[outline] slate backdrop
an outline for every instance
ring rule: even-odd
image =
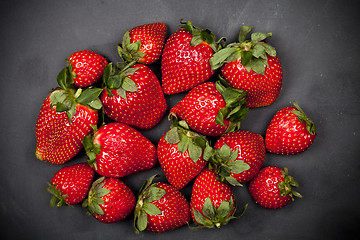
[[[2,239],[176,239],[342,239],[359,237],[357,226],[360,221],[359,194],[359,155],[360,131],[359,124],[360,86],[359,60],[358,4],[354,1],[234,1],[171,1],[167,0],[147,1],[94,1],[13,1],[0,1],[1,43],[0,65],[1,69],[1,129],[0,206]],[[255,31],[272,32],[273,36],[268,42],[276,47],[283,66],[284,77],[282,90],[276,102],[268,107],[251,110],[242,125],[242,130],[249,130],[264,135],[268,124],[276,111],[296,100],[316,124],[318,135],[312,147],[307,151],[295,156],[279,156],[267,153],[264,166],[286,166],[301,185],[298,189],[304,196],[280,210],[267,210],[254,203],[246,187],[234,189],[239,207],[249,203],[248,211],[242,218],[234,220],[220,229],[189,230],[186,226],[174,231],[158,235],[149,233],[135,235],[132,228],[132,216],[121,222],[113,224],[102,224],[87,214],[80,206],[51,209],[49,205],[50,196],[45,190],[54,173],[62,167],[37,160],[34,155],[36,143],[34,131],[36,119],[42,103],[52,88],[56,87],[56,76],[65,65],[65,59],[73,52],[84,49],[92,50],[103,55],[110,61],[119,61],[116,48],[126,30],[139,25],[161,21],[168,26],[168,36],[178,29],[180,18],[191,19],[195,25],[212,30],[217,37],[225,36],[229,43],[236,41],[241,25],[252,25]],[[154,169],[121,179],[136,193],[145,179],[156,173],[163,173],[158,164]],[[166,116],[154,129],[141,132],[155,144],[162,134],[170,128]],[[168,110],[182,98],[184,93],[167,97]],[[82,152],[77,158],[63,165],[67,166],[87,160]],[[159,63],[151,66],[161,81]],[[191,184],[181,192],[190,199]]]

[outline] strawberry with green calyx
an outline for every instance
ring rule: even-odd
[[[269,166],[262,169],[260,171],[249,183],[249,191],[255,202],[263,207],[271,209],[277,209],[285,206],[291,201],[289,200],[294,200],[294,196],[301,198],[302,196],[301,194],[293,190],[292,187],[298,187],[299,185],[297,181],[292,177],[288,175],[288,169],[286,168],[282,169],[278,167]]]
[[[203,157],[203,151],[209,143],[206,137],[200,134],[190,130],[190,129],[186,122],[182,120],[179,121],[175,116],[169,115],[172,116],[172,122],[171,129],[164,134],[160,139],[158,144],[157,151],[158,159],[161,167],[169,183],[178,189],[181,189],[185,186],[202,171],[202,169],[206,166],[207,162]]]
[[[209,158],[210,165],[219,176],[220,181],[226,181],[232,185],[237,186],[241,186],[241,184],[249,181],[258,173],[265,159],[265,153],[266,153],[264,140],[262,136],[254,132],[239,130],[241,131],[232,132],[224,135],[218,139],[214,146],[214,150],[206,152],[206,157]]]
[[[276,55],[276,50],[271,46],[264,42],[265,39],[272,36],[272,33],[266,33],[256,32],[251,34],[251,39],[246,39],[253,27],[243,26],[239,32],[239,43],[231,43],[214,54],[210,61],[213,70],[221,67],[221,73],[225,80],[229,82],[234,88],[241,89],[247,91],[246,100],[250,108],[265,106],[269,105],[274,102],[277,98],[281,89],[282,81],[282,68],[279,59]]]
[[[125,124],[116,122],[112,122],[102,126],[92,135],[86,136],[83,141],[84,147],[88,156],[88,162],[94,169],[98,173],[102,176],[109,177],[113,177],[117,178],[126,176],[153,168],[157,162],[156,147],[144,136],[140,132]]]
[[[140,129],[151,129],[161,120],[165,113],[167,106],[165,98],[161,88],[160,83],[155,74],[145,65],[133,62],[126,65],[117,64],[119,65],[113,67],[112,63],[108,64],[104,72],[103,79],[105,87],[105,91],[100,96],[103,106],[104,113],[110,118],[118,122],[124,123]]]
[[[209,61],[218,48],[218,43],[216,43],[215,36],[207,29],[204,30],[200,28],[193,26],[190,20],[185,23],[181,21],[181,28],[169,37],[165,44],[163,51],[161,63],[162,81],[162,86],[164,93],[168,95],[186,91],[191,89],[195,86],[208,80],[214,74],[215,70],[212,70]]]
[[[101,77],[105,68],[108,63],[106,59],[102,56],[94,52],[86,50],[82,50],[74,53],[70,55],[69,59],[67,61],[67,66],[62,70],[68,73],[72,80],[75,86],[82,87],[87,87],[97,82]]]
[[[173,230],[187,224],[190,220],[190,215],[189,204],[183,195],[173,186],[162,182],[153,183],[153,179],[157,176],[155,175],[145,181],[140,191],[136,205],[134,215],[134,228],[136,233],[146,230],[146,231],[159,233]]]
[[[202,134],[209,136],[219,136],[229,132],[235,131],[239,129],[242,120],[244,119],[248,112],[247,105],[245,101],[246,92],[238,89],[234,89],[225,82],[221,81],[217,81],[216,83],[210,82],[202,83],[194,88],[180,101],[169,111],[174,114],[179,118],[185,120],[193,130]]]
[[[146,24],[139,26],[133,28],[126,32],[123,37],[122,44],[118,46],[118,53],[125,61],[129,62],[133,62],[133,61],[144,64],[152,64],[160,58],[165,42],[165,37],[167,29],[165,23],[158,23]]]
[[[232,219],[242,216],[247,207],[247,203],[241,212],[235,215],[236,209],[236,205],[234,195],[229,185],[226,184],[217,180],[217,176],[215,172],[206,168],[199,174],[195,180],[192,192],[190,207],[193,220],[200,228],[203,227],[211,228],[215,227],[219,228],[228,223]]]
[[[93,131],[92,125],[97,125],[98,119],[98,114],[97,110],[101,109],[102,105],[98,97],[103,90],[99,88],[95,88],[75,89],[71,79],[66,72],[61,72],[57,78],[60,88],[53,90],[45,100],[40,110],[36,124],[35,132],[37,141],[36,150],[36,158],[56,164],[62,164],[70,160],[82,150],[82,139]]]
[[[287,107],[280,110],[275,114],[268,127],[266,133],[265,140],[266,148],[269,152],[278,154],[291,155],[300,153],[304,151],[310,147],[314,141],[316,134],[316,130],[315,125],[306,115],[299,105],[294,101],[293,103],[294,107]]]
[[[82,206],[88,209],[88,213],[101,222],[106,223],[114,223],[122,220],[128,216],[134,209],[136,201],[136,197],[128,186],[120,180],[115,178],[109,178],[101,177],[94,182],[89,192],[88,197],[83,203]]]
[[[66,205],[74,205],[79,203],[83,201],[86,197],[88,193],[94,176],[94,172],[92,168],[86,163],[80,163],[71,166],[67,166],[62,168],[55,173],[50,183],[48,183],[49,186],[46,191],[52,194],[53,196],[50,201],[51,207],[60,207]]]

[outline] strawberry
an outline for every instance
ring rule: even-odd
[[[208,29],[204,30],[192,25],[191,21],[188,21],[177,31],[169,37],[165,44],[163,51],[161,63],[162,81],[163,90],[165,94],[173,94],[189,90],[195,86],[206,81],[214,74],[215,70],[212,70],[210,65],[209,60],[217,49],[217,45],[215,42],[215,37]]]
[[[223,225],[227,224],[231,219],[242,216],[247,206],[246,204],[241,214],[235,214],[236,206],[234,195],[230,186],[225,183],[218,181],[216,173],[206,168],[205,168],[195,180],[192,192],[190,207],[191,215],[195,223],[202,227],[212,228],[215,227],[219,228]]]
[[[293,103],[294,107],[287,107],[280,110],[275,114],[268,127],[266,133],[265,140],[266,148],[269,152],[279,154],[283,154],[290,155],[297,154],[304,151],[309,148],[312,144],[316,136],[316,130],[315,125],[306,115],[299,105],[294,101]]]
[[[190,215],[189,204],[181,192],[171,185],[160,182],[152,183],[155,175],[145,181],[145,182],[139,193],[138,199],[136,205],[134,215],[134,228],[136,233],[146,230],[146,231],[160,233],[176,229],[184,225],[190,221]]]
[[[64,70],[69,71],[71,77],[75,85],[79,87],[86,87],[92,85],[98,81],[102,76],[103,72],[105,68],[108,63],[106,59],[102,56],[94,52],[86,50],[82,50],[71,54],[67,62],[67,66]]]
[[[136,197],[128,186],[120,180],[115,178],[109,178],[101,177],[93,183],[88,195],[88,198],[83,202],[82,206],[88,209],[88,213],[93,215],[92,216],[96,219],[104,223],[112,223],[120,221],[127,217],[133,210],[135,206],[136,201]]]
[[[101,109],[102,105],[98,97],[102,90],[97,88],[77,89],[72,85],[71,80],[66,71],[61,71],[57,79],[60,87],[51,92],[44,102],[40,110],[36,124],[36,130],[35,128],[37,142],[36,149],[36,158],[56,164],[62,164],[70,160],[82,150],[82,139],[93,131],[92,125],[97,125],[98,119],[98,115],[97,110]]]
[[[286,168],[282,169],[278,167],[268,166],[269,167],[262,168],[256,176],[250,181],[249,186],[249,191],[255,202],[263,207],[271,209],[277,209],[285,206],[291,201],[289,200],[294,200],[293,196],[302,197],[299,193],[293,190],[291,186],[299,187],[299,185],[292,177],[288,175],[288,169]]]
[[[139,132],[133,128],[125,124],[115,122],[104,125],[92,135],[86,136],[83,141],[84,147],[88,156],[88,162],[95,170],[99,174],[106,177],[115,177],[115,178],[127,176],[137,172],[147,170],[155,166],[157,160],[156,147],[145,137]]]
[[[185,186],[202,171],[202,169],[206,166],[207,162],[203,157],[203,151],[209,143],[205,136],[192,131],[189,128],[185,121],[178,121],[175,117],[170,130],[168,131],[160,138],[157,149],[158,159],[161,167],[169,183],[178,189],[181,189]]]
[[[140,129],[151,129],[160,121],[165,113],[167,107],[165,98],[161,88],[160,83],[155,74],[146,65],[140,64],[129,64],[125,66],[114,66],[110,63],[105,69],[103,79],[107,90],[101,94],[100,98],[103,104],[103,110],[107,116],[116,121],[124,123]]]
[[[126,32],[123,37],[122,45],[118,45],[118,53],[125,61],[130,62],[135,61],[139,63],[146,64],[151,64],[155,62],[160,58],[165,41],[165,37],[167,29],[165,23],[157,23],[147,24],[135,27]]]
[[[92,168],[86,163],[80,163],[71,166],[67,166],[62,168],[55,173],[51,181],[48,185],[47,192],[51,193],[53,196],[50,201],[51,207],[57,206],[59,207],[65,205],[74,205],[80,203],[87,197],[94,176],[94,172]]]
[[[211,159],[212,166],[222,179],[233,185],[239,185],[252,179],[259,171],[265,159],[265,145],[263,137],[256,133],[249,131],[235,131],[222,136],[214,145],[215,153]]]
[[[251,40],[246,40],[246,36],[250,32],[252,28],[247,26],[243,26],[239,34],[239,43],[233,43],[228,45],[216,53],[210,60],[211,65],[213,70],[221,67],[221,73],[224,79],[230,83],[234,88],[241,89],[247,92],[246,99],[249,108],[253,108],[265,106],[272,104],[277,98],[280,92],[282,83],[282,68],[279,59],[276,55],[276,50],[271,46],[263,42],[267,37],[272,36],[272,33],[251,33]]]
[[[179,118],[185,120],[191,128],[195,131],[208,136],[219,136],[228,132],[234,131],[240,128],[240,124],[242,120],[246,115],[248,111],[245,100],[245,92],[223,84],[219,80],[216,83],[210,82],[203,83],[195,87],[185,95],[186,96],[169,111],[174,114]]]

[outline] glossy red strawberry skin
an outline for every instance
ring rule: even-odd
[[[217,177],[216,173],[212,171],[206,168],[196,177],[194,184],[191,197],[190,208],[192,219],[196,222],[194,214],[194,209],[202,213],[202,209],[205,201],[209,196],[212,203],[215,207],[217,209],[224,200],[230,202],[231,198],[235,205],[235,200],[233,192],[229,185],[225,183],[221,182],[216,179]],[[233,210],[230,215],[234,212]]]
[[[277,209],[286,206],[290,202],[291,198],[289,195],[281,196],[280,190],[277,186],[279,182],[283,182],[284,178],[281,171],[281,168],[269,166],[262,169],[259,172],[249,183],[249,191],[255,202],[262,206],[266,208],[273,209]]]
[[[96,157],[96,168],[94,164],[95,171],[104,177],[122,177],[153,168],[157,162],[156,147],[148,139],[135,129],[125,124],[114,122],[103,126],[95,133],[93,143],[101,145],[101,151]]]
[[[157,233],[169,231],[180,227],[191,221],[190,214],[189,204],[184,196],[173,186],[165,183],[157,182],[157,187],[165,190],[166,193],[161,199],[151,202],[161,210],[162,214],[156,215],[148,215],[147,221],[148,221],[146,230],[152,232],[157,232]]]
[[[312,134],[307,131],[305,122],[300,122],[295,114],[289,111],[297,111],[296,107],[287,107],[280,110],[275,114],[268,127],[266,133],[265,142],[267,151],[272,153],[290,155],[297,154],[304,151],[310,147],[314,141],[316,134]]]
[[[162,81],[162,85],[164,93],[169,95],[189,90],[195,86],[206,81],[214,74],[215,70],[211,70],[211,67],[209,61],[214,52],[208,43],[204,42],[196,46],[191,46],[190,42],[193,35],[183,29],[180,29],[170,36],[166,42],[163,51],[161,63]]]
[[[126,101],[124,98],[120,97],[116,90],[111,90],[113,96],[109,97],[107,91],[104,91],[100,96],[105,114],[112,119],[118,122],[124,123],[136,128],[148,130],[152,128],[161,120],[165,113],[167,108],[167,104],[158,79],[157,78],[150,68],[142,64],[136,64],[131,68],[139,68],[134,74],[127,76],[134,81],[138,89],[136,92],[126,92]]]
[[[77,75],[74,79],[74,85],[81,87],[86,87],[91,85],[98,81],[102,76],[103,72],[105,68],[108,63],[106,59],[101,55],[91,51],[86,50],[82,50],[71,54],[68,60],[72,67],[72,71]]]
[[[120,221],[127,217],[134,209],[136,202],[136,198],[132,191],[125,183],[120,180],[116,178],[105,178],[104,180],[105,184],[104,184],[103,188],[109,189],[110,193],[100,198],[105,202],[99,205],[105,213],[103,215],[97,214],[93,214],[94,217],[101,222],[106,223],[112,223]]]
[[[141,46],[139,51],[146,54],[144,57],[140,58],[138,62],[144,64],[151,64],[155,62],[160,58],[165,42],[165,37],[167,29],[166,24],[159,22],[157,23],[147,24],[139,26],[132,28],[129,32],[130,38],[130,42],[133,43],[139,40],[141,41]]]
[[[226,64],[221,68],[221,73],[225,80],[229,82],[232,87],[243,90],[247,91],[246,101],[249,108],[253,108],[267,106],[273,103],[277,99],[281,89],[282,83],[282,78],[283,74],[281,65],[280,61],[278,57],[273,57],[268,55],[268,65],[265,69],[265,73],[264,75],[256,73],[251,69],[249,73],[247,70],[241,63],[241,59],[240,58],[232,62]]]
[[[37,142],[36,151],[36,157],[41,160],[47,161],[54,164],[62,164],[70,160],[81,151],[83,147],[82,142],[83,138],[94,130],[90,125],[96,125],[98,121],[98,113],[90,108],[79,104],[76,107],[76,114],[71,118],[72,124],[70,124],[67,114],[64,112],[56,112],[56,106],[51,107],[50,97],[55,92],[52,92],[45,100],[40,110],[36,124],[36,128],[35,130]]]
[[[265,145],[264,140],[262,136],[256,133],[250,131],[246,131],[240,130],[241,131],[232,132],[222,136],[215,144],[214,147],[215,149],[219,149],[226,143],[230,148],[233,153],[238,148],[238,156],[235,161],[242,160],[250,166],[250,169],[236,174],[231,172],[231,176],[235,178],[238,182],[243,183],[250,181],[259,171],[265,159]]]
[[[171,113],[175,113],[177,117],[187,122],[190,128],[199,133],[209,136],[220,136],[226,131],[229,124],[228,120],[224,119],[225,126],[214,122],[220,109],[225,107],[226,104],[221,94],[216,88],[215,83],[211,82],[207,82],[199,85],[195,87],[181,100],[170,110]]]
[[[62,195],[67,195],[65,202],[70,205],[74,205],[79,203],[83,201],[86,197],[91,186],[92,181],[94,177],[94,172],[92,168],[86,163],[80,163],[71,166],[67,166],[62,168],[54,174],[51,181],[51,185],[56,185],[56,188],[60,190]]]
[[[190,158],[188,150],[182,153],[178,151],[178,144],[168,143],[165,139],[166,132],[160,139],[157,148],[157,153],[159,162],[162,169],[169,183],[173,186],[178,189],[182,189],[184,187],[202,171],[208,162],[201,157],[195,162]]]

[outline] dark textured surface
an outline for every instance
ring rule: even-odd
[[[2,239],[199,239],[342,239],[359,237],[357,226],[360,221],[359,194],[360,167],[359,163],[360,151],[359,105],[360,77],[358,59],[360,51],[358,25],[359,21],[358,6],[355,2],[323,1],[169,1],[98,1],[0,1],[1,65],[1,129],[0,206]],[[254,31],[273,32],[273,37],[268,41],[276,47],[283,66],[284,75],[282,91],[276,102],[270,106],[251,110],[242,125],[242,129],[264,134],[267,126],[276,111],[296,100],[316,124],[318,135],[312,147],[304,153],[294,156],[279,156],[267,153],[264,165],[286,166],[301,185],[298,190],[304,197],[279,210],[267,210],[255,204],[248,193],[247,187],[234,189],[239,207],[249,202],[248,210],[244,216],[219,229],[190,230],[186,227],[159,235],[148,233],[135,235],[132,228],[132,217],[115,224],[102,224],[90,216],[79,206],[56,209],[51,209],[49,205],[50,196],[45,189],[53,174],[62,167],[39,161],[34,156],[36,142],[34,132],[36,119],[42,103],[49,91],[56,86],[56,76],[65,65],[64,59],[75,51],[86,49],[101,53],[110,61],[119,61],[116,48],[126,30],[137,25],[161,21],[168,25],[168,35],[178,30],[179,18],[191,19],[194,25],[211,29],[217,37],[226,36],[229,42],[235,41],[242,24],[254,26]],[[156,173],[163,173],[159,166],[151,170],[121,179],[136,193],[145,179]],[[165,117],[156,128],[141,132],[156,144],[161,135],[169,128],[169,123]],[[181,99],[183,93],[167,97],[168,109]],[[64,165],[70,165],[87,160],[83,153]],[[161,80],[159,64],[153,64],[152,68]],[[191,185],[182,191],[189,200]]]

